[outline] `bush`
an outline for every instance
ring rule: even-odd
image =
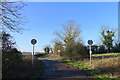
[[[16,68],[14,67],[18,65],[21,60],[22,62],[22,60],[21,56],[17,54],[14,50],[10,50],[8,51],[1,51],[3,52],[2,55],[2,73],[3,77],[2,75],[3,79],[5,77],[9,77],[13,75],[12,73],[11,75],[12,71],[10,71],[15,69]]]
[[[120,52],[120,43],[118,44],[117,44],[113,47],[112,52],[116,52],[114,53],[119,52]]]
[[[62,45],[62,43],[58,42],[60,43],[55,43],[54,48],[54,53],[55,55],[59,55],[62,56],[62,51],[63,53],[64,49]],[[57,51],[60,50],[60,53]]]
[[[11,50],[9,51],[3,51],[2,64],[2,77],[3,79],[10,78],[31,78],[31,77],[35,75],[33,74],[39,73],[39,69],[40,70],[42,65],[40,61],[35,57],[34,60],[34,66],[32,66],[32,55],[20,55],[15,52],[15,50]]]
[[[79,42],[78,42],[73,45],[72,46],[68,45],[67,45],[63,54],[63,56],[67,57],[66,58],[74,61],[86,59],[84,58],[88,57],[88,51],[86,47]]]

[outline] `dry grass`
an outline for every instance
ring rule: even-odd
[[[28,77],[26,78],[31,78],[32,76],[38,72],[39,72],[40,68],[41,68],[41,64],[39,60],[35,57],[34,58],[34,65],[32,65],[32,55],[22,55],[22,58],[24,62],[20,63],[19,67],[21,70],[20,69],[20,73],[22,69],[23,70],[25,71],[19,75],[21,75],[21,77],[25,78]]]
[[[93,57],[97,57],[104,56],[120,56],[120,53],[106,53],[104,54],[92,54]]]
[[[108,77],[113,78],[120,78],[120,57],[115,57],[113,58],[108,58],[100,59],[96,59],[92,60],[92,70],[96,72],[97,73],[108,76]],[[89,60],[84,60],[85,66],[83,67],[90,68],[90,65]]]
[[[8,71],[4,71],[4,76],[3,74],[4,78],[30,78],[36,73],[40,70],[41,66],[40,68],[41,64],[41,62],[36,58],[34,58],[34,66],[32,66],[32,56],[30,55],[20,55],[22,59],[18,60],[17,61],[12,63],[13,64],[4,65],[9,67],[9,70]],[[12,65],[11,67],[9,66]]]

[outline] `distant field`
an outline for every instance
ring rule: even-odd
[[[31,54],[19,54],[22,55],[33,55]]]
[[[21,56],[22,55],[32,55],[32,52],[22,52]],[[40,54],[45,54],[42,52],[35,52],[35,55]]]
[[[30,52],[22,52],[21,56],[22,55],[32,55],[32,53]]]
[[[120,53],[106,53],[104,54],[92,54],[92,57],[102,57],[100,56],[109,57],[116,57],[120,56]]]

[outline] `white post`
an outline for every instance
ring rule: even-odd
[[[90,52],[89,50],[90,56],[90,67],[92,70],[92,65],[91,54],[92,54],[91,45],[90,46]]]
[[[34,46],[33,44],[33,48],[32,57],[32,67],[34,64]]]
[[[37,42],[37,40],[36,39],[32,39],[31,42],[32,45],[33,43],[33,47],[32,58],[32,67],[34,64],[34,46]]]

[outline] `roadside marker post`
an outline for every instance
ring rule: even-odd
[[[92,60],[91,56],[92,52],[91,47],[93,43],[93,41],[92,40],[88,40],[89,48],[90,52],[89,50],[90,58],[90,67],[92,70]]]
[[[92,64],[91,53],[92,55],[91,45],[89,46],[90,50],[89,52],[90,56],[90,68],[92,68]]]
[[[37,42],[37,40],[36,39],[32,39],[31,41],[31,45],[32,43],[33,45],[32,57],[32,67],[34,64],[34,51],[35,45]]]

